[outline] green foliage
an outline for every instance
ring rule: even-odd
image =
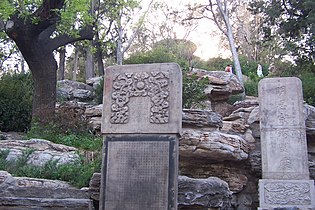
[[[136,53],[131,55],[125,62],[127,64],[152,63],[156,63],[175,62],[181,66],[183,70],[183,97],[182,99],[184,108],[191,108],[201,106],[201,102],[205,99],[204,90],[208,83],[208,79],[201,79],[194,75],[187,75],[189,68],[187,57],[184,50],[180,51],[183,53],[176,52],[175,48],[166,47],[164,41],[157,46],[150,51],[142,53]]]
[[[186,72],[184,70],[183,75],[183,79],[182,102],[183,108],[187,108],[187,109],[191,108],[202,107],[202,103],[206,98],[204,91],[208,84],[208,79],[206,78],[198,78],[197,75],[193,74],[188,76]]]
[[[83,187],[88,186],[90,180],[94,172],[99,172],[101,167],[101,157],[100,153],[93,161],[87,161],[82,157],[78,160],[65,164],[58,164],[58,160],[53,161],[53,160],[47,162],[42,166],[36,166],[27,164],[31,154],[35,150],[24,150],[21,156],[15,160],[7,161],[6,158],[9,153],[9,150],[2,150],[0,153],[0,170],[5,170],[15,176],[39,178],[58,180],[66,181],[75,186],[79,188]]]
[[[60,23],[58,25],[58,31],[61,33],[66,33],[74,37],[79,35],[78,34],[78,29],[88,25],[92,25],[93,21],[93,19],[90,13],[90,5],[92,3],[88,0],[73,0],[69,1],[65,1],[64,9],[60,11],[60,15],[61,19]]]
[[[259,81],[263,78],[258,77],[256,73],[250,72],[249,75],[249,80],[244,83],[245,91],[246,95],[250,96],[254,96],[258,97],[258,85]]]
[[[41,138],[49,140],[55,143],[71,146],[82,149],[87,150],[98,150],[103,147],[102,146],[102,138],[94,135],[87,132],[77,132],[69,130],[63,130],[63,129],[58,122],[58,120],[47,125],[43,126],[37,123],[33,123],[31,130],[26,134],[27,138],[31,139],[32,138]]]
[[[161,46],[157,46],[159,47],[153,48],[152,50],[142,53],[144,52],[139,52],[131,55],[123,62],[126,64],[132,64],[151,63],[160,63],[175,62],[180,59],[178,59],[175,54],[173,54],[167,47]]]
[[[302,75],[301,73],[300,78],[302,82],[303,88],[303,92],[304,100],[310,105],[315,106],[315,73],[311,72],[302,72]]]
[[[242,94],[239,94],[235,95],[231,95],[228,100],[227,103],[232,105],[236,102],[238,101],[242,101],[243,100],[242,97],[243,97]]]
[[[281,37],[281,43],[277,42],[279,46],[283,46],[290,55],[297,56],[294,58],[307,60],[314,63],[315,50],[314,46],[315,38],[315,4],[314,0],[285,1],[279,0],[268,1],[258,0],[251,0],[251,9],[255,14],[261,13],[261,17],[263,18],[264,26],[262,29],[265,41],[271,40],[278,36]]]
[[[10,1],[6,0],[1,0],[0,3],[0,19],[7,20],[9,17],[10,16],[14,13],[15,9],[13,5]]]
[[[0,130],[5,131],[23,131],[27,130],[30,126],[31,120],[32,100],[33,96],[33,82],[30,74],[4,74],[0,79]]]
[[[207,68],[205,69],[212,71],[224,71],[226,66],[232,63],[233,63],[230,59],[226,59],[219,57],[215,57],[217,58],[211,58],[206,61],[206,64]]]
[[[10,151],[11,150],[7,150],[8,149],[4,150],[0,150],[0,170],[5,170],[7,166],[7,162],[6,159]]]
[[[255,74],[257,75],[257,68],[259,63],[255,61],[252,61],[247,58],[243,56],[240,56],[240,62],[242,70],[242,72],[244,75],[251,76]],[[268,65],[261,63],[260,63],[262,66],[263,75],[265,76],[268,75]]]

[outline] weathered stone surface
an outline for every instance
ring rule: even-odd
[[[258,98],[256,97],[250,97],[246,96],[245,100],[236,101],[233,105],[233,107],[229,110],[231,111],[227,113],[228,115],[235,111],[236,110],[241,109],[239,108],[244,108],[257,107],[259,104]]]
[[[177,161],[178,151],[177,144],[178,140],[176,135],[145,135],[107,135],[105,141],[104,149],[105,155],[102,168],[102,182],[100,204],[100,209],[124,209],[130,206],[130,209],[170,209],[174,210],[177,199],[177,171],[178,166]]]
[[[178,183],[179,188],[178,197],[178,205],[179,209],[189,206],[189,209],[196,207],[211,208],[216,208],[227,209],[231,206],[230,203],[232,193],[229,189],[228,184],[220,179],[215,177],[210,177],[206,179],[198,179],[190,178],[186,176],[179,176]]]
[[[305,121],[306,128],[306,132],[308,135],[315,136],[315,107],[311,106],[307,104],[304,104],[304,111],[306,115],[306,123]]]
[[[209,80],[209,84],[205,91],[205,94],[213,101],[218,101],[227,100],[230,95],[234,95],[243,92],[243,89],[235,75],[222,71],[208,71],[197,69],[193,69],[192,73],[196,73],[198,77],[208,78]]]
[[[79,89],[75,90],[74,89],[72,93],[74,98],[74,99],[80,101],[91,101],[93,98],[93,92],[89,90]]]
[[[59,98],[62,100],[70,100],[87,101],[91,100],[93,96],[94,92],[94,88],[84,83],[75,81],[67,80],[62,80],[57,82],[57,98]]]
[[[182,83],[180,67],[174,63],[162,63],[158,64],[148,64],[130,65],[114,66],[107,68],[104,85],[104,99],[106,102],[103,107],[102,124],[102,133],[118,134],[129,133],[180,133],[182,124]]]
[[[198,207],[212,208],[223,207],[228,207],[231,197],[232,192],[230,191],[227,183],[218,178],[214,177],[209,177],[202,179],[196,179],[190,178],[183,176],[179,176],[179,181],[178,185],[179,189],[179,197],[178,201],[179,209],[183,209],[183,207],[187,207],[184,209],[192,209],[197,206]],[[99,199],[101,173],[94,173],[91,179],[89,189],[89,193],[91,198],[97,203]]]
[[[6,140],[0,141],[0,150],[9,150],[9,153],[6,159],[7,161],[16,160],[26,151],[28,151],[32,154],[29,155],[28,164],[36,165],[37,166],[41,166],[51,160],[53,161],[57,161],[57,164],[63,164],[67,163],[72,162],[79,159],[78,151],[76,148],[58,144],[53,143],[49,141],[41,139],[32,139],[30,140]]]
[[[223,180],[228,183],[229,188],[233,193],[237,193],[242,191],[247,184],[248,178],[247,179],[248,171],[244,168],[241,167],[245,166],[240,163],[232,162],[224,162],[218,163],[203,159],[195,159],[189,158],[181,157],[179,162],[180,166],[180,175],[188,176],[195,178],[200,178],[217,177]]]
[[[11,132],[1,132],[0,130],[0,141],[5,140],[20,140],[24,139],[23,134],[25,133]]]
[[[217,131],[211,132],[189,129],[183,129],[183,133],[179,141],[179,152],[180,156],[186,157],[197,158],[206,158],[210,160],[221,161],[229,160],[238,161],[247,159],[249,150],[249,146],[247,142],[241,137],[237,135],[225,134]]]
[[[304,112],[303,110],[305,117],[306,133],[309,141],[315,141],[315,107],[311,106],[307,104],[304,104]],[[250,126],[253,131],[255,137],[260,137],[260,132],[257,130],[259,125],[258,123],[260,122],[259,111],[259,106],[256,106],[251,112],[247,120],[247,124]]]
[[[102,116],[102,112],[103,104],[98,104],[100,105],[93,106],[86,108],[85,112],[83,113],[88,117],[100,117]]]
[[[231,134],[235,134],[239,135],[240,134],[244,134],[248,128],[248,126],[243,124],[245,123],[240,121],[243,121],[241,120],[237,119],[239,120],[231,121],[223,121],[223,126],[221,130],[220,128],[220,131],[226,133]]]
[[[86,80],[86,84],[93,87],[94,89],[99,85],[102,78],[103,77],[92,77],[94,78],[90,78]]]
[[[259,82],[260,112],[261,142],[262,164],[263,179],[297,179],[301,180],[305,179],[309,179],[309,172],[307,154],[307,149],[305,127],[305,119],[303,113],[303,109],[302,82],[297,78],[289,77],[287,78],[270,78],[264,79]]]
[[[14,177],[6,171],[0,171],[0,209],[61,209],[92,209],[91,201],[90,201],[88,192],[85,190],[80,190],[73,187],[67,183],[62,181],[31,178],[21,177]]]
[[[249,124],[251,124],[255,122],[259,122],[260,121],[259,116],[259,106],[258,106],[254,108],[250,114],[248,119],[247,122]]]
[[[280,180],[268,179],[259,180],[260,206],[264,209],[272,209],[276,207],[288,208],[297,207],[304,210],[311,209],[315,209],[315,203],[314,180]]]
[[[182,115],[182,121],[183,127],[191,127],[206,128],[208,127],[221,128],[223,124],[222,120],[222,116],[216,113],[217,112],[202,110],[198,110],[184,109]]]

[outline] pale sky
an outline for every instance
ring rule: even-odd
[[[197,50],[194,54],[202,59],[206,60],[212,57],[219,57],[217,56],[226,57],[230,57],[230,50],[220,49],[220,42],[219,38],[220,32],[213,22],[209,20],[203,19],[198,21],[198,26],[188,35],[187,39],[193,42],[197,45]],[[207,0],[165,0],[163,1],[168,5],[178,9],[183,8],[188,4],[200,3],[207,4]],[[176,29],[176,34],[178,38],[182,38],[185,34],[183,27],[177,26]],[[147,4],[152,0],[143,0],[143,4]],[[155,0],[158,1],[162,1],[164,0]]]

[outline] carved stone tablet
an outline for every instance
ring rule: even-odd
[[[124,209],[133,210],[171,210],[176,209],[175,205],[177,196],[175,196],[177,183],[175,177],[177,178],[177,158],[176,136],[142,136],[127,135],[123,136],[106,136],[105,162],[103,164],[100,209],[113,210],[120,210]]]
[[[102,133],[120,134],[125,133],[179,133],[181,129],[181,115],[182,97],[181,88],[182,86],[181,71],[178,65],[173,63],[164,63],[162,64],[146,64],[136,65],[114,66],[107,68],[105,74],[103,104]]]
[[[282,207],[293,207],[291,206],[299,207],[299,209],[311,209],[315,206],[314,199],[315,196],[314,191],[314,180],[274,180],[266,179],[259,181],[260,206],[269,207],[281,206]]]
[[[260,123],[261,135],[262,167],[263,179],[297,179],[301,180],[305,179],[309,179],[309,174],[305,126],[305,122],[303,112],[303,105],[302,86],[301,81],[297,78],[269,78],[260,80],[259,87],[260,112],[261,116]]]

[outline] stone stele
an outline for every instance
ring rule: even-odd
[[[111,134],[134,133],[179,133],[181,129],[182,111],[182,105],[181,88],[182,86],[181,71],[178,65],[174,63],[162,63],[160,64],[145,64],[137,65],[115,66],[107,68],[105,73],[103,105],[102,133]]]
[[[260,81],[259,86],[260,114],[261,145],[262,157],[262,179],[259,183],[260,203],[260,209],[272,209],[275,207],[297,207],[300,209],[309,209],[314,207],[314,181],[309,179],[309,174],[305,122],[303,111],[303,106],[302,83],[298,78],[290,77],[285,78],[267,78]]]
[[[110,67],[106,70],[104,88],[102,124],[102,133],[106,135],[104,138],[100,196],[100,210],[114,210],[173,210],[177,209],[178,148],[178,135],[181,131],[182,113],[182,86],[181,71],[178,65],[173,63],[165,63],[163,64],[151,64],[116,66]]]

